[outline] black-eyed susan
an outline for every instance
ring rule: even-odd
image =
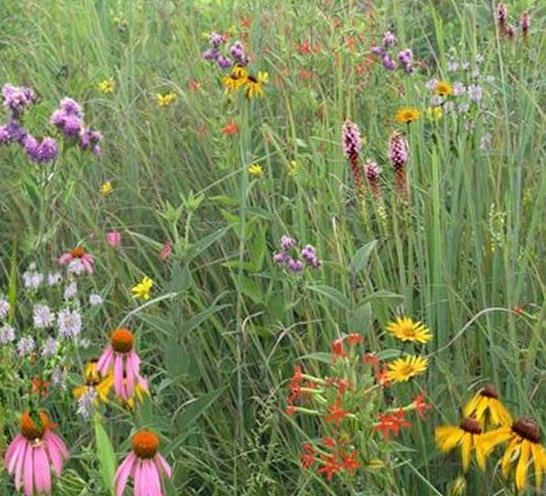
[[[434,89],[434,93],[439,96],[445,97],[453,94],[453,86],[449,83],[447,81],[441,80],[442,81],[438,81]]]
[[[427,327],[419,321],[414,321],[410,318],[401,316],[396,318],[397,319],[387,325],[387,330],[391,333],[398,339],[402,341],[408,341],[423,344],[431,340],[432,339],[432,335]]]
[[[248,75],[246,79],[245,85],[246,89],[246,97],[250,99],[263,96],[264,92],[263,88],[265,84],[267,84],[269,76],[267,72],[259,71],[256,77],[252,75]]]
[[[506,408],[498,398],[497,390],[493,386],[489,385],[480,390],[466,405],[464,409],[464,415],[467,417],[474,417],[484,425],[489,426],[510,425],[512,422],[512,417]]]
[[[248,76],[248,72],[243,66],[237,65],[233,67],[233,68],[230,74],[224,77],[222,81],[226,92],[233,92],[237,91],[246,84]]]
[[[422,113],[416,108],[412,107],[403,107],[397,111],[395,115],[395,119],[398,123],[405,124],[409,124],[419,119]]]
[[[458,446],[461,446],[461,457],[464,471],[469,470],[472,454],[474,453],[478,466],[481,470],[485,469],[486,460],[484,448],[484,435],[480,423],[474,418],[468,417],[463,419],[459,426],[441,426],[436,428],[435,433],[435,441],[440,450],[444,452],[450,452]]]
[[[386,376],[387,380],[391,382],[406,382],[410,379],[425,372],[428,365],[428,359],[420,356],[413,355],[409,355],[397,359],[387,364],[388,371],[387,369]]]
[[[98,360],[91,360],[85,365],[83,373],[84,383],[73,388],[73,395],[76,400],[80,400],[84,395],[92,390],[96,393],[94,401],[96,405],[100,402],[107,403],[109,393],[113,385],[113,375],[110,373],[103,377],[97,372],[97,364]]]
[[[522,491],[527,485],[529,465],[534,464],[535,474],[535,484],[537,488],[542,487],[543,476],[546,471],[546,451],[541,442],[541,434],[538,425],[531,419],[524,417],[514,422],[509,426],[504,426],[484,434],[483,439],[483,448],[486,456],[497,446],[504,443],[508,443],[501,461],[501,473],[506,479],[509,474],[511,465],[517,461],[515,472],[515,482],[517,491]]]

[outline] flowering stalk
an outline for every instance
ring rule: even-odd
[[[359,163],[359,156],[362,146],[359,128],[356,124],[348,120],[346,120],[343,126],[342,135],[342,141],[344,152],[348,159],[355,185],[359,194],[363,195],[364,191],[363,186]]]
[[[373,197],[376,202],[378,216],[383,224],[386,219],[386,212],[381,191],[381,187],[379,179],[381,169],[375,161],[368,161],[364,166],[364,170],[368,183],[371,192]]]
[[[395,185],[396,191],[404,203],[408,202],[409,196],[406,175],[406,166],[408,159],[408,153],[406,140],[400,133],[394,132],[389,139],[389,143],[388,156],[393,166],[395,174]]]
[[[530,16],[527,10],[526,12],[523,12],[520,18],[520,27],[521,29],[524,42],[527,43],[528,39],[529,32],[530,26]]]

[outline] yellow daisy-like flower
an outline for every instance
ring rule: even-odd
[[[469,469],[471,460],[472,452],[474,452],[478,466],[481,470],[485,470],[486,458],[484,448],[484,435],[482,431],[480,423],[474,418],[464,418],[459,426],[441,426],[436,428],[435,433],[435,437],[436,443],[441,451],[448,452],[459,446],[461,447],[461,454],[463,469],[465,472]]]
[[[263,169],[261,165],[257,164],[254,164],[248,167],[248,173],[253,177],[260,177],[263,173]]]
[[[231,73],[223,78],[223,84],[226,92],[234,92],[238,90],[245,85],[248,77],[248,73],[246,69],[239,65],[237,65],[232,69]]]
[[[508,426],[504,426],[484,434],[483,445],[486,457],[496,446],[507,442],[508,444],[501,460],[501,472],[504,478],[508,477],[511,465],[517,461],[515,472],[516,489],[521,492],[527,485],[528,472],[530,465],[534,463],[535,475],[535,486],[541,489],[543,476],[546,471],[546,451],[541,442],[541,435],[538,425],[530,419],[524,417]]]
[[[464,415],[467,417],[474,417],[484,425],[487,426],[511,425],[513,419],[509,412],[499,399],[496,389],[493,386],[489,385],[479,391],[466,405],[464,409]]]
[[[101,194],[106,197],[112,193],[113,189],[112,183],[110,181],[106,181],[101,185],[100,190]]]
[[[177,95],[173,92],[172,91],[165,94],[156,94],[156,101],[159,107],[167,107],[174,103],[177,99]]]
[[[247,76],[245,84],[246,88],[246,97],[250,99],[256,97],[260,97],[264,95],[263,87],[268,81],[269,77],[267,72],[259,71],[257,77],[250,75]]]
[[[414,355],[411,355],[399,358],[387,364],[388,368],[386,375],[387,380],[391,382],[405,382],[412,378],[425,372],[428,365],[428,359],[426,358]]]
[[[435,106],[433,107],[429,107],[427,110],[427,116],[432,120],[440,120],[443,116],[443,111],[441,107],[439,106]]]
[[[419,321],[415,322],[410,318],[406,317],[397,317],[396,321],[392,322],[387,325],[387,330],[393,334],[398,339],[402,341],[409,341],[424,344],[432,339],[432,335],[426,326]]]
[[[451,84],[446,81],[441,80],[437,83],[434,89],[434,93],[437,95],[445,97],[445,96],[449,96],[453,94],[453,88]]]
[[[150,293],[154,283],[149,277],[144,277],[140,282],[131,288],[131,292],[133,293],[133,298],[140,298],[146,300],[150,299]]]
[[[105,378],[101,377],[97,370],[97,360],[92,360],[85,365],[83,375],[84,379],[84,383],[73,388],[73,395],[76,400],[78,400],[90,390],[94,390],[96,393],[94,404],[97,406],[100,402],[104,403],[108,403],[108,396],[114,382],[113,378],[113,374],[111,371]]]
[[[115,82],[113,78],[109,78],[102,81],[98,84],[98,88],[100,92],[105,93],[103,94],[113,93],[115,89]]]
[[[135,390],[133,396],[128,399],[125,403],[130,409],[134,410],[138,403],[143,403],[145,395],[150,393],[145,389],[137,382],[135,385]]]
[[[396,112],[395,119],[398,123],[407,124],[415,121],[419,119],[422,113],[417,109],[413,107],[405,107],[400,109]]]

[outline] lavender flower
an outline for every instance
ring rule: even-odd
[[[4,107],[12,112],[12,117],[17,118],[22,114],[24,110],[36,101],[36,96],[31,88],[25,87],[17,87],[10,84],[5,84],[2,89],[3,103]]]
[[[302,271],[304,267],[303,262],[297,259],[290,258],[288,262],[288,269],[292,272],[297,273]]]
[[[530,16],[527,10],[523,12],[520,18],[520,28],[522,32],[523,37],[525,41],[527,40],[530,28]]]
[[[44,274],[40,273],[35,270],[35,264],[31,264],[28,270],[23,275],[23,283],[25,288],[30,289],[37,289],[42,283],[44,279]]]
[[[97,294],[91,294],[89,297],[89,304],[94,307],[97,306],[101,305],[103,303],[103,299],[101,295]]]
[[[478,102],[481,100],[483,91],[482,92],[482,87],[478,85],[470,85],[468,89],[468,93],[471,101]]]
[[[214,32],[210,34],[209,39],[209,43],[212,48],[216,49],[221,45],[226,43],[226,38],[223,34],[219,34],[219,33]]]
[[[64,299],[67,300],[77,297],[78,293],[78,289],[76,281],[72,281],[65,287],[64,294]]]
[[[216,61],[220,55],[220,53],[215,49],[210,48],[204,51],[201,56],[203,60],[210,61]]]
[[[14,341],[15,339],[15,331],[13,327],[9,325],[4,325],[4,326],[0,328],[0,345],[5,345],[10,343]]]
[[[89,420],[93,414],[94,408],[94,404],[96,397],[97,393],[94,387],[88,387],[82,395],[78,401],[77,414],[81,416],[85,420]]]
[[[40,329],[45,329],[50,327],[54,324],[55,316],[47,305],[41,304],[36,304],[33,309],[33,323],[35,328]]]
[[[32,136],[29,134],[24,138],[23,145],[29,159],[37,163],[45,163],[53,161],[58,158],[58,147],[55,139],[48,137],[43,138],[41,142],[39,142]]]
[[[461,82],[455,82],[453,86],[453,92],[454,96],[460,96],[464,94],[465,92],[465,87],[463,83]]]
[[[220,54],[216,60],[219,67],[223,70],[230,68],[232,65],[232,60],[227,57],[225,57],[221,55]]]
[[[41,355],[44,357],[51,357],[55,355],[58,349],[58,341],[51,337],[46,340],[46,341],[43,346],[41,351]]]
[[[383,39],[383,43],[385,47],[391,47],[395,45],[396,43],[396,38],[394,34],[390,31],[385,31]]]
[[[281,248],[285,251],[295,247],[296,245],[296,240],[284,234],[281,238]]]
[[[91,150],[95,156],[99,156],[101,151],[100,144],[101,140],[102,142],[103,137],[102,133],[96,130],[88,129],[84,129],[80,136],[80,148],[83,150],[91,149]]]
[[[0,144],[7,144],[12,142],[16,142],[23,145],[23,142],[28,133],[25,129],[21,127],[20,123],[16,119],[12,119],[5,125],[0,127]]]
[[[391,71],[396,69],[396,62],[393,60],[387,55],[386,55],[382,57],[382,64],[385,69]]]
[[[286,264],[288,263],[291,258],[289,254],[285,251],[280,251],[282,252],[275,252],[273,256],[273,259],[275,263],[279,265]]]
[[[400,52],[398,56],[399,61],[403,68],[405,72],[409,74],[409,73],[413,72],[413,65],[412,67],[413,55],[411,49],[408,48]]]
[[[8,301],[3,298],[0,298],[0,320],[4,320],[7,316],[9,312],[10,306]]]
[[[301,257],[310,265],[314,268],[319,268],[321,263],[316,254],[316,252],[315,248],[311,245],[306,245],[302,251],[301,253]]]
[[[380,46],[373,46],[371,49],[371,53],[378,56],[383,57],[387,55],[387,53],[384,47]]]
[[[80,334],[82,325],[81,316],[77,310],[72,310],[65,308],[58,312],[57,325],[59,330],[59,334],[65,339],[72,339],[76,337]]]
[[[19,356],[25,356],[29,354],[34,351],[36,345],[33,337],[29,336],[24,336],[19,339],[17,346],[17,351]]]

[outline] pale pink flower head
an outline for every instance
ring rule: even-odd
[[[172,478],[172,473],[171,468],[164,458],[158,452],[160,441],[158,436],[153,432],[146,430],[140,430],[132,437],[132,451],[123,461],[117,470],[115,477],[115,491],[116,496],[122,496],[129,478],[132,478],[134,482],[134,496],[164,496],[164,490],[163,477]]]
[[[65,253],[59,257],[59,264],[68,266],[68,271],[77,275],[84,273],[93,273],[94,265],[94,258],[91,254],[87,253],[83,247],[79,246]]]
[[[111,336],[111,343],[104,351],[100,357],[97,364],[97,370],[102,376],[106,376],[113,368],[114,384],[114,390],[117,396],[122,400],[126,402],[134,396],[137,383],[144,391],[148,391],[148,385],[146,380],[140,374],[140,359],[134,348],[134,335],[129,329],[123,328],[119,328],[114,330]]]
[[[168,240],[164,242],[162,249],[159,255],[160,261],[164,262],[168,260],[172,254],[172,246],[171,242]]]
[[[395,170],[403,169],[408,160],[408,154],[407,143],[404,137],[400,133],[394,132],[389,139],[388,156]]]
[[[108,244],[109,245],[114,248],[121,246],[121,233],[117,231],[111,231],[106,233],[106,240]]]
[[[39,421],[34,421],[28,412],[24,412],[21,417],[20,432],[9,445],[4,458],[4,465],[9,474],[13,476],[16,490],[19,491],[24,488],[25,496],[44,495],[50,495],[52,491],[52,478],[51,471],[60,476],[64,462],[69,457],[69,451],[62,439],[52,431],[53,426],[44,410],[38,413]]]

